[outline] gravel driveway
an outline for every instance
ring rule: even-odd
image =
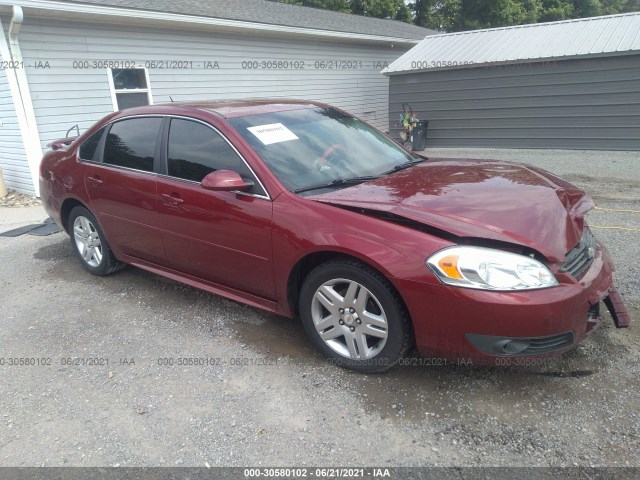
[[[61,233],[46,237],[0,238],[0,356],[5,362],[0,368],[0,466],[416,466],[515,466],[640,466],[640,330],[637,323],[627,330],[616,330],[610,321],[583,344],[558,360],[538,367],[486,368],[452,364],[435,367],[400,366],[382,375],[359,375],[328,365],[311,348],[299,323],[267,314],[131,267],[107,278],[91,278],[75,260],[67,235]],[[582,185],[598,200],[600,209],[590,214],[589,222],[600,227],[595,233],[608,245],[617,263],[620,288],[636,322],[640,319],[640,240],[640,169],[638,153],[596,152],[590,161],[580,152],[474,151],[476,157],[486,155],[537,163]],[[14,209],[0,209],[0,232],[20,223]],[[25,208],[23,219],[45,215],[40,207]],[[472,156],[467,152],[437,150],[438,156]],[[8,365],[14,358],[27,358],[36,365]]]

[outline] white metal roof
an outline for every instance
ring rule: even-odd
[[[629,53],[640,51],[640,12],[555,22],[489,29],[428,36],[418,44],[391,64],[382,73],[394,75],[399,73],[474,67],[497,63],[501,64],[531,62]]]

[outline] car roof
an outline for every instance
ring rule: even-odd
[[[294,99],[231,99],[227,100],[186,101],[158,104],[122,110],[122,115],[184,113],[189,110],[208,111],[225,118],[231,118],[277,112],[322,107],[329,107],[325,104],[311,101]]]

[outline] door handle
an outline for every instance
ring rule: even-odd
[[[162,198],[164,199],[163,203],[168,204],[173,206],[177,206],[183,203],[183,199],[182,199],[176,194],[161,194]]]
[[[88,182],[95,186],[98,186],[103,184],[103,181],[98,177],[94,177],[88,176],[87,179]]]

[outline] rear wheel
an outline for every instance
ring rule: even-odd
[[[116,259],[94,215],[87,208],[80,206],[76,206],[70,213],[68,226],[74,251],[85,269],[94,275],[101,276],[107,275],[123,268],[126,265]]]
[[[348,260],[337,260],[317,266],[305,279],[300,296],[300,312],[305,329],[316,347],[335,364],[361,372],[381,372],[391,367],[406,353],[412,342],[412,331],[408,314],[400,298],[388,281],[378,272],[359,262]]]

